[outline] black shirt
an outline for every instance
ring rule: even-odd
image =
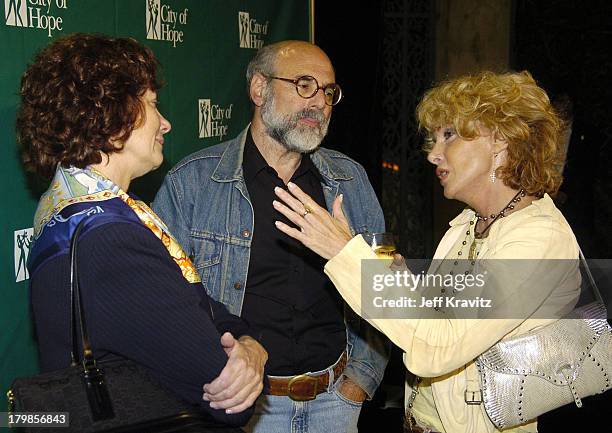
[[[335,362],[345,348],[346,340],[342,300],[323,271],[325,260],[276,228],[274,221],[279,220],[292,225],[285,217],[274,209],[272,201],[277,199],[273,189],[277,186],[287,188],[274,169],[268,165],[256,146],[249,131],[246,140],[243,161],[244,178],[254,210],[254,226],[245,296],[241,315],[256,332],[257,338],[269,353],[267,372],[273,375],[292,375],[325,369]],[[308,156],[304,156],[291,180],[325,209],[325,201],[321,184],[321,175]]]

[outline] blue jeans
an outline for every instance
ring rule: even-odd
[[[348,400],[337,392],[337,386],[342,381],[338,380],[327,391],[320,394],[314,400],[301,402],[291,400],[288,396],[281,396],[261,395],[256,402],[255,413],[247,425],[243,429],[248,433],[358,433],[357,424],[362,404]]]

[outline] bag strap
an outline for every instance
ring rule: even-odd
[[[77,255],[78,235],[88,218],[84,218],[78,224],[71,239],[70,246],[70,282],[72,341],[73,345],[71,354],[73,365],[77,365],[77,327],[80,332],[83,354],[82,363],[83,367],[82,376],[93,421],[105,420],[115,417],[113,406],[106,384],[103,371],[98,369],[89,341],[86,323],[83,313],[83,305],[80,290],[77,262]]]
[[[579,248],[579,253],[580,259],[582,263],[586,274],[591,284],[593,293],[594,293],[596,300],[605,306],[605,303],[596,283],[593,277],[589,267],[586,260],[580,247]]]
[[[80,290],[77,261],[78,241],[78,237],[87,219],[86,217],[79,222],[71,239],[70,248],[70,277],[72,321],[73,349],[72,358],[75,363],[79,361],[76,355],[78,351],[77,344],[78,335],[80,334],[83,352],[83,362],[89,365],[95,364],[95,360],[93,354],[89,341],[87,328],[85,318],[83,314],[83,308]]]
[[[70,317],[71,339],[71,365],[75,366],[79,363],[78,349],[78,345],[77,341],[79,337],[77,330],[75,298],[75,292],[79,290],[78,283],[75,291],[75,276],[74,274],[76,266],[76,240],[86,219],[83,219],[77,226],[73,234],[71,239],[69,252],[70,268],[70,298],[71,312]]]
[[[77,340],[78,338],[76,325],[75,302],[74,297],[73,282],[74,278],[73,273],[74,268],[72,263],[73,245],[74,240],[76,237],[74,235],[79,233],[81,225],[80,222],[71,240],[69,253],[70,267],[70,319],[71,341],[71,350],[70,354],[71,358],[71,366],[76,366],[78,363],[78,356],[77,358],[78,348]]]

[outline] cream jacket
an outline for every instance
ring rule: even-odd
[[[407,369],[419,376],[433,378],[431,387],[441,426],[446,433],[485,433],[498,431],[487,416],[483,405],[467,405],[464,400],[464,391],[478,381],[474,359],[502,339],[525,333],[555,320],[547,312],[563,312],[571,310],[579,294],[580,276],[577,269],[549,277],[550,287],[533,289],[538,278],[537,261],[547,259],[577,259],[579,248],[572,230],[549,196],[545,195],[525,208],[504,218],[492,225],[489,235],[480,250],[479,259],[532,259],[533,266],[528,266],[521,272],[506,276],[501,284],[504,290],[515,294],[514,299],[520,300],[529,299],[529,303],[521,302],[520,309],[529,304],[534,317],[550,317],[543,319],[525,318],[483,319],[413,319],[365,318],[405,351],[404,362]],[[360,315],[361,311],[361,259],[375,259],[376,256],[360,235],[350,241],[341,252],[326,264],[325,271],[348,304]],[[474,211],[466,209],[450,223],[450,227],[437,248],[434,259],[444,259],[470,226],[469,222],[474,219]],[[536,423],[532,422],[515,431],[536,431]],[[533,317],[528,311],[523,317]],[[410,395],[410,389],[406,389],[406,396]]]

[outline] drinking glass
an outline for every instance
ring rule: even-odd
[[[371,247],[378,257],[382,259],[393,259],[396,252],[396,247],[393,234],[388,232],[382,233],[366,233],[362,235],[366,241]]]

